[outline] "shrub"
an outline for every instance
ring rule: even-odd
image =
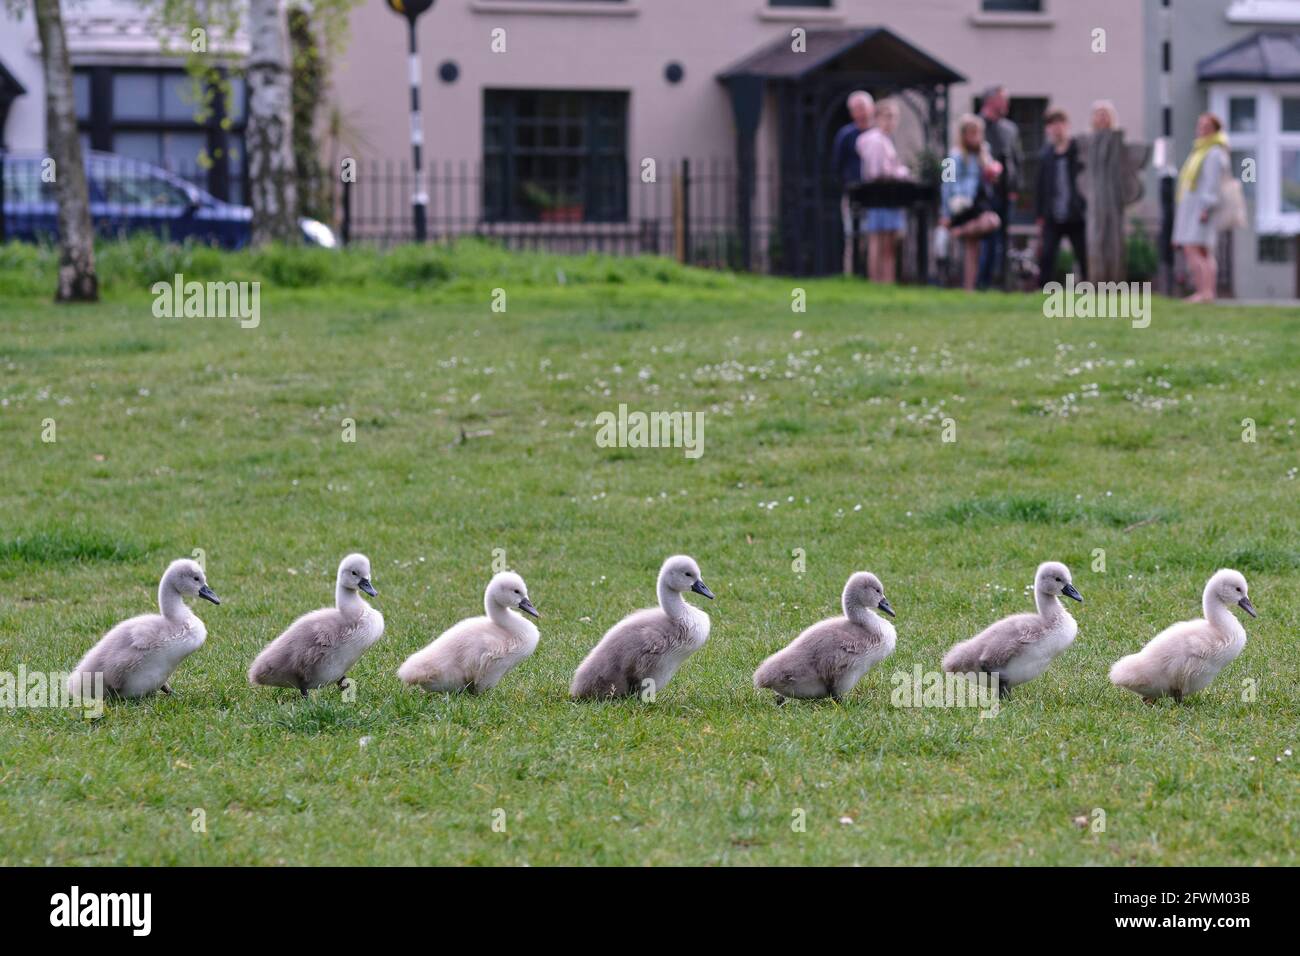
[[[1127,278],[1129,282],[1140,282],[1149,281],[1155,277],[1159,266],[1159,256],[1158,249],[1141,221],[1134,219],[1132,225],[1132,230],[1126,239],[1126,256]]]

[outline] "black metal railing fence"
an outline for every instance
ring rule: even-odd
[[[494,179],[485,180],[482,164],[468,161],[435,161],[427,167],[419,185],[425,197],[429,240],[444,241],[470,236],[493,240],[513,249],[541,249],[563,253],[654,254],[705,267],[772,271],[778,243],[777,169],[758,169],[754,175],[750,229],[750,263],[745,264],[737,211],[741,195],[734,161],[684,159],[658,163],[648,171],[639,167],[617,177],[584,176],[578,184],[527,181],[515,196],[501,197]],[[385,160],[357,160],[352,175],[337,185],[335,226],[343,243],[397,244],[414,240],[412,200],[418,188],[407,162]],[[600,203],[583,203],[581,196],[601,196]]]

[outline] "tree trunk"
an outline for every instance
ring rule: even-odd
[[[253,214],[252,235],[255,245],[271,241],[294,242],[298,239],[296,186],[292,139],[291,76],[286,16],[283,0],[250,0],[248,25],[251,44],[247,79],[250,102],[245,138]]]
[[[98,293],[94,254],[94,237],[89,208],[88,190],[76,120],[71,68],[59,0],[34,0],[35,16],[40,37],[47,106],[47,148],[52,161],[57,202],[60,252],[56,301],[97,301]]]

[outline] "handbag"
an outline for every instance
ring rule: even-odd
[[[1213,215],[1213,221],[1216,231],[1229,231],[1245,227],[1247,223],[1247,210],[1242,184],[1231,171],[1231,164],[1228,165],[1221,181],[1220,196]]]
[[[992,210],[992,201],[985,184],[981,180],[974,197],[965,207],[957,211],[952,212],[950,219],[951,226],[959,227]]]

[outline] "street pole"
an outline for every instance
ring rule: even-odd
[[[412,210],[415,241],[423,243],[427,238],[427,214],[428,194],[424,188],[423,167],[423,134],[420,98],[421,69],[418,51],[416,23],[419,15],[433,6],[435,0],[386,0],[391,9],[406,18],[408,26],[408,75],[410,90],[410,138],[412,151],[414,182],[412,194]]]
[[[428,195],[424,188],[422,172],[422,157],[423,135],[420,102],[420,61],[417,46],[416,18],[412,17],[408,19],[409,51],[410,107],[411,114],[410,129],[414,176],[414,189],[412,199],[412,208],[416,241],[422,243],[427,239],[427,211]]]

